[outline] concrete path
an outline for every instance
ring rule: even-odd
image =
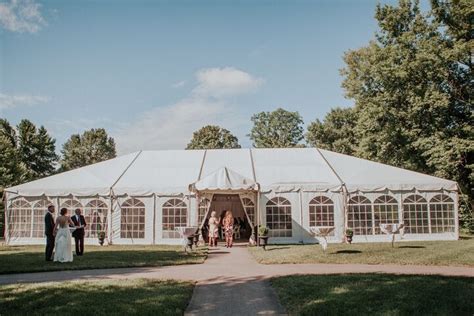
[[[4,275],[0,275],[0,284],[42,282],[72,280],[145,278],[160,279],[194,280],[198,283],[187,311],[189,315],[218,315],[284,314],[284,310],[279,303],[273,290],[269,285],[269,278],[277,276],[303,274],[375,273],[437,275],[474,277],[474,267],[420,266],[349,264],[292,264],[262,265],[255,262],[244,245],[229,249],[224,247],[212,248],[209,253],[209,257],[204,264],[158,267],[90,270],[49,272]]]

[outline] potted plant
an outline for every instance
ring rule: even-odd
[[[346,229],[345,234],[346,239],[349,244],[353,243],[352,242],[353,234],[353,230],[351,229]]]
[[[102,247],[103,245],[105,240],[106,234],[104,231],[101,231],[98,233],[98,237],[99,243]]]
[[[268,227],[261,225],[260,224],[258,231],[258,233],[259,245],[263,247],[264,250],[266,250],[266,245],[268,244],[268,240],[269,236],[268,235],[269,231]]]

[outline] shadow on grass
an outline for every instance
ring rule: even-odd
[[[292,247],[285,246],[287,247],[283,246],[280,246],[282,247],[274,248],[267,248],[266,251],[275,251],[280,250],[289,249]]]
[[[356,250],[339,250],[332,254],[357,254],[362,253],[362,251]]]
[[[403,248],[412,249],[416,249],[427,248],[424,246],[419,246],[407,245],[405,246],[399,246],[396,248]]]
[[[87,252],[87,247],[85,253],[82,257],[74,256],[73,263],[65,263],[45,262],[43,253],[35,252],[0,253],[0,274],[5,274],[29,272],[38,272],[68,270],[95,269],[138,267],[151,267],[188,264],[202,263],[207,256],[207,252],[205,248],[189,253],[179,250],[167,250],[150,248],[149,250],[125,250],[110,248],[106,248],[102,251],[95,251]]]
[[[29,285],[22,285],[0,286],[0,302],[2,315],[18,315],[33,314],[42,315],[47,314],[68,315],[79,314],[88,315],[92,313],[98,315],[152,314],[159,315],[173,315],[182,314],[188,303],[193,291],[193,283],[187,282],[144,280],[118,280],[114,281],[98,281],[51,283],[44,285],[33,284]]]
[[[379,274],[353,274],[351,275],[303,275],[282,277],[273,279],[272,282],[283,304],[291,314],[306,315],[340,315],[349,313],[357,315],[474,315],[474,284],[472,278],[410,275],[406,276]]]

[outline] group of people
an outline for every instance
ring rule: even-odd
[[[226,243],[226,248],[231,248],[233,244],[234,226],[236,226],[240,229],[245,226],[245,222],[243,220],[234,218],[232,211],[224,210],[220,218],[217,217],[216,211],[212,211],[210,218],[206,222],[204,226],[208,231],[209,245],[211,247],[217,247],[217,241],[219,237],[219,230],[221,230]]]
[[[75,209],[75,216],[68,216],[68,208],[61,208],[60,215],[55,219],[54,215],[55,211],[55,207],[50,204],[44,218],[45,222],[46,248],[45,251],[45,257],[46,261],[63,262],[73,262],[72,243],[72,236],[75,240],[75,245],[76,255],[82,256],[84,252],[84,239],[85,233],[84,229],[87,225],[84,217],[81,213],[81,209]]]

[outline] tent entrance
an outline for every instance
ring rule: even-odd
[[[213,211],[215,211],[217,216],[221,223],[226,211],[231,211],[234,218],[234,236],[237,240],[248,241],[252,233],[252,217],[248,215],[254,215],[254,209],[250,210],[243,202],[248,202],[247,199],[243,200],[241,195],[237,194],[213,194],[204,222],[203,228],[207,228],[207,223]],[[220,226],[219,231],[219,238],[223,237],[222,231]],[[248,214],[248,211],[252,211],[252,214]],[[207,236],[205,236],[205,240],[207,240]]]

